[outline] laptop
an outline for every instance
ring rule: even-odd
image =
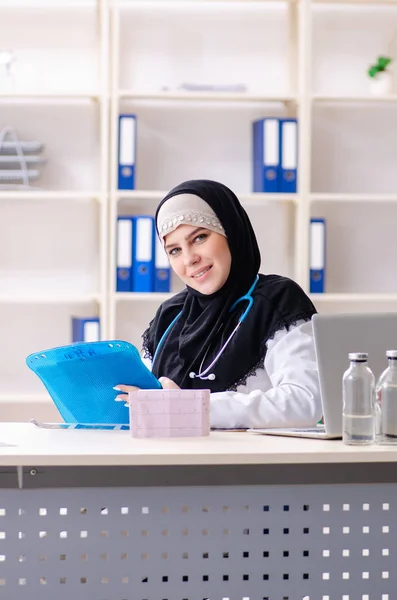
[[[353,352],[368,352],[368,365],[373,372],[376,380],[387,366],[386,350],[397,349],[397,313],[358,313],[356,314],[315,314],[312,319],[315,345],[319,374],[323,418],[324,424],[310,427],[296,428],[252,429],[253,432],[294,437],[337,439],[342,437],[342,382],[343,374],[349,366],[348,353]]]

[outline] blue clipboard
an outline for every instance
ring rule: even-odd
[[[129,424],[129,409],[121,402],[115,402],[116,392],[112,388],[118,384],[133,385],[143,389],[161,389],[161,384],[144,364],[135,346],[128,342],[119,340],[93,342],[79,342],[30,354],[26,359],[26,364],[41,380],[66,423],[105,424]]]

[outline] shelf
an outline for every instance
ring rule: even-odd
[[[236,194],[242,204],[245,206],[265,205],[270,202],[271,203],[284,203],[289,202],[295,204],[299,202],[299,196],[296,194],[285,194],[279,193],[275,194],[265,193],[247,193],[245,194]]]
[[[0,94],[0,103],[16,102],[20,103],[37,102],[76,103],[74,102],[88,102],[97,101],[101,96],[95,92],[85,93],[78,91],[63,92],[21,91],[2,91]]]
[[[29,9],[41,9],[43,8],[57,10],[73,9],[74,10],[79,9],[96,8],[99,0],[35,0],[34,4],[29,0],[0,0],[0,9],[16,9],[20,8]]]
[[[144,100],[167,101],[177,101],[222,102],[253,103],[287,103],[296,102],[297,98],[293,95],[289,96],[279,95],[274,96],[244,93],[205,92],[193,92],[173,91],[137,93],[127,90],[120,90],[118,95],[119,99],[124,99],[140,101]]]
[[[397,5],[397,0],[310,0],[314,4],[323,4],[327,5],[344,4],[353,4],[376,5]]]
[[[148,293],[132,292],[113,292],[113,298],[116,302],[125,301],[132,302],[130,301],[151,302],[157,303],[159,304],[171,298],[175,294],[171,293],[158,293],[152,292]]]
[[[391,94],[383,96],[363,95],[356,95],[358,96],[350,95],[341,96],[337,95],[323,95],[319,94],[312,96],[312,102],[319,104],[331,103],[344,104],[361,104],[368,103],[372,104],[385,103],[397,103],[397,94]]]
[[[164,191],[156,190],[118,190],[114,191],[115,201],[124,200],[135,200],[159,202],[165,197],[168,192]]]
[[[286,202],[297,203],[299,199],[298,194],[246,193],[236,194],[242,204],[251,206],[260,204],[265,205],[269,202],[276,203]],[[159,202],[167,195],[168,191],[146,190],[118,190],[114,192],[116,201],[125,200],[136,201],[155,202]]]
[[[330,303],[347,303],[345,302],[354,303],[352,302],[359,303],[365,302],[366,303],[377,302],[381,303],[396,302],[396,310],[397,308],[397,293],[383,293],[379,294],[373,293],[354,294],[334,293],[325,293],[323,294],[311,294],[310,299],[315,303],[316,301]]]
[[[255,5],[258,4],[281,4],[298,3],[300,0],[109,0],[110,7],[129,8],[135,7],[144,8],[156,6],[157,7],[171,7],[185,5],[221,4],[219,5],[236,4],[248,5],[251,4]]]
[[[0,293],[0,304],[19,304],[23,305],[27,304],[34,305],[40,304],[47,305],[79,304],[95,302],[101,302],[101,294],[94,294],[58,295],[56,296],[52,294],[45,295],[23,294],[8,294]]]
[[[0,404],[7,403],[11,404],[12,403],[52,403],[51,397],[47,394],[19,394],[12,393],[8,394],[0,394]]]
[[[343,203],[354,202],[374,202],[372,203],[391,202],[389,203],[397,202],[397,194],[386,194],[382,193],[376,194],[348,194],[350,193],[344,194],[339,193],[335,194],[318,194],[310,194],[310,202],[339,202]]]
[[[29,190],[6,190],[0,189],[0,201],[4,201],[13,200],[18,201],[29,200],[48,200],[71,201],[86,201],[95,200],[100,202],[100,192],[80,191],[59,191],[41,190],[36,188]]]

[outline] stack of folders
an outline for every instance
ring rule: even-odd
[[[309,258],[310,262],[310,293],[325,293],[325,275],[326,253],[326,223],[324,218],[311,218],[310,223],[310,254]]]
[[[96,342],[101,340],[100,332],[100,321],[99,317],[78,317],[74,316],[72,319],[72,342]]]
[[[117,243],[116,288],[117,292],[142,292],[146,293],[153,292],[166,293],[170,292],[170,267],[168,257],[157,235],[153,216],[119,216],[117,222]]]
[[[136,175],[136,152],[137,120],[136,115],[130,114],[123,114],[119,116],[118,143],[118,190],[131,190],[135,189]]]
[[[292,118],[281,119],[272,117],[257,120],[253,122],[253,191],[261,193],[296,193],[297,189],[298,143],[298,127],[297,120]]]

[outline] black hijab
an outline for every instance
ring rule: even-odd
[[[234,390],[259,368],[263,367],[267,341],[279,330],[295,324],[300,319],[309,320],[317,310],[298,284],[287,278],[276,275],[261,275],[252,295],[254,301],[252,309],[212,369],[216,377],[213,381],[189,377],[190,372],[198,372],[204,356],[202,371],[208,366],[227,339],[247,305],[242,303],[231,314],[229,310],[235,300],[248,292],[259,271],[261,258],[255,234],[247,214],[234,193],[223,184],[208,180],[191,180],[183,183],[172,189],[159,205],[156,212],[156,224],[159,209],[170,198],[179,194],[194,194],[206,202],[216,214],[224,228],[232,257],[230,274],[224,286],[214,294],[204,295],[188,286],[161,305],[143,336],[144,355],[152,359],[161,337],[173,319],[181,312],[180,316],[168,334],[157,355],[151,371],[158,377],[166,376],[185,389],[209,389],[213,392],[229,390]]]

